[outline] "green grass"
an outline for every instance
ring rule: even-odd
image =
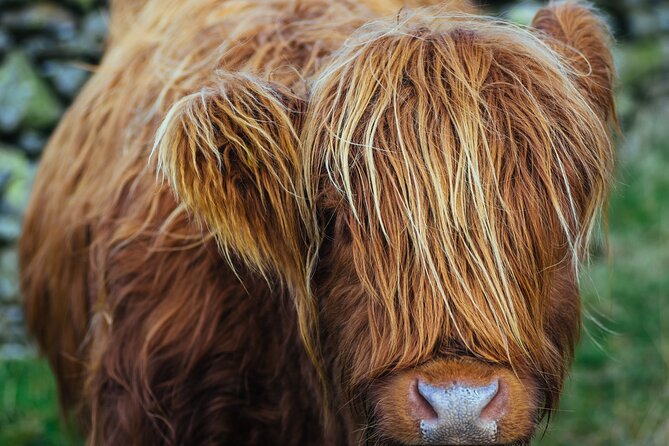
[[[582,341],[577,350],[575,366],[560,408],[544,439],[537,443],[543,446],[602,445],[664,446],[669,445],[669,129],[665,121],[669,113],[669,104],[655,104],[637,112],[624,141],[620,144],[618,181],[611,200],[610,211],[609,255],[596,258],[581,279],[584,307],[588,310]]]
[[[71,430],[66,429],[59,416],[56,399],[57,398],[54,380],[46,363],[37,359],[0,361],[0,445],[15,446],[44,446],[75,445],[80,443],[75,433]]]

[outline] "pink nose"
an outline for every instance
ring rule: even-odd
[[[500,408],[491,406],[498,406],[504,402],[493,402],[500,391],[500,380],[496,378],[486,385],[476,386],[456,382],[446,385],[433,385],[420,378],[411,386],[410,397],[415,403],[415,414],[419,420],[422,441],[426,444],[447,444],[451,445],[488,444],[495,444],[498,436],[498,427],[495,415],[500,413]]]

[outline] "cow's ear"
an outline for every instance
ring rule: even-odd
[[[173,105],[159,129],[153,151],[159,169],[180,201],[204,224],[217,240],[222,252],[229,260],[236,259],[265,275],[277,272],[281,279],[296,280],[303,274],[308,238],[302,218],[305,204],[300,179],[302,169],[297,130],[304,105],[302,100],[287,89],[243,74],[223,74],[216,84],[183,98]]]
[[[602,18],[589,6],[576,2],[560,2],[552,3],[538,11],[531,26],[538,31],[544,40],[567,60],[576,73],[576,82],[597,113],[605,120],[614,116],[614,103],[612,93],[612,86],[614,79],[614,68],[610,47],[612,40],[608,27]]]

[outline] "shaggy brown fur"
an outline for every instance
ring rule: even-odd
[[[613,161],[607,123],[612,114],[612,66],[607,29],[589,8],[576,4],[555,4],[542,9],[529,30],[465,13],[472,10],[459,1],[424,9],[404,8],[398,0],[272,0],[268,1],[174,0],[131,2],[113,2],[110,44],[105,58],[53,136],[40,167],[20,246],[27,321],[57,375],[63,407],[76,410],[91,444],[295,444],[418,443],[420,439],[404,393],[416,375],[437,382],[463,380],[477,385],[494,375],[502,379],[511,405],[501,423],[497,443],[526,442],[541,414],[556,406],[578,331],[579,309],[576,274],[605,195]]]

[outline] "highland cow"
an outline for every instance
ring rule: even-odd
[[[56,374],[63,409],[75,411],[91,445],[202,445],[504,444],[528,443],[538,423],[556,407],[580,325],[577,273],[605,197],[613,165],[609,120],[613,119],[612,70],[608,30],[590,7],[572,3],[546,5],[527,28],[481,16],[459,1],[423,7],[392,0],[152,0],[134,2],[112,1],[110,41],[104,59],[52,137],[39,169],[20,247],[27,322]]]

